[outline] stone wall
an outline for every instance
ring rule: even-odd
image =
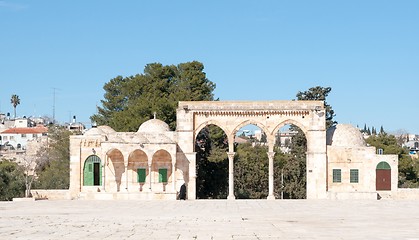
[[[69,190],[53,190],[37,189],[33,189],[32,191],[31,189],[31,193],[33,197],[33,198],[37,199],[56,200],[69,200],[71,199]]]

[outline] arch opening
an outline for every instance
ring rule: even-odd
[[[200,130],[195,139],[196,165],[196,171],[197,175],[196,182],[196,195],[197,199],[223,199],[227,198],[228,192],[228,157],[226,153],[228,152],[228,138],[224,130],[213,124],[208,124]]]
[[[140,192],[144,190],[144,186],[150,181],[147,180],[150,173],[149,174],[148,159],[146,154],[143,150],[135,149],[130,155],[128,159],[128,176],[129,174],[128,188],[131,189],[132,187],[137,188]]]
[[[112,149],[107,152],[108,161],[107,162],[106,176],[110,176],[110,179],[114,178],[114,181],[107,181],[108,186],[106,186],[106,188],[117,192],[121,191],[122,177],[125,172],[125,170],[124,157],[121,151],[117,149]]]
[[[151,169],[151,173],[150,188],[155,192],[166,192],[168,184],[174,182],[174,177],[172,173],[172,158],[169,152],[165,150],[159,150],[154,153],[152,160]]]
[[[305,199],[307,195],[307,139],[303,130],[299,127],[288,122],[283,122],[276,127],[277,131],[275,134],[275,145],[274,149],[275,153],[274,168],[274,194],[276,198],[283,199]]]
[[[94,155],[90,155],[92,156],[87,157],[84,163],[83,172],[83,186],[101,186],[102,184],[102,171],[101,160],[98,156]]]
[[[265,131],[259,126],[252,124],[248,124],[243,126],[236,132],[234,145],[235,145],[234,178],[234,187],[235,197],[239,199],[267,199],[269,192],[269,179],[268,140]]]

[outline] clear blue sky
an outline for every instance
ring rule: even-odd
[[[56,94],[56,117],[60,122],[69,121],[71,115],[77,115],[79,121],[88,122],[104,94],[103,85],[117,75],[127,76],[142,72],[146,63],[159,62],[165,64],[175,64],[194,60],[203,61],[208,78],[217,84],[215,95],[222,100],[289,100],[295,98],[296,93],[317,85],[333,87],[328,102],[334,107],[337,122],[362,126],[366,124],[378,128],[382,125],[389,131],[400,129],[419,134],[419,110],[417,105],[419,96],[419,0],[389,1],[384,0],[324,1],[242,1],[191,1],[187,0],[171,1],[97,1],[46,1],[0,0],[0,111],[14,113],[9,99],[13,93],[19,95],[22,103],[17,107],[18,115],[52,115],[54,87]]]

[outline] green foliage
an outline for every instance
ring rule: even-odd
[[[11,103],[14,109],[14,116],[16,119],[16,108],[20,103],[20,99],[18,95],[14,94],[11,97]]]
[[[1,160],[0,163],[0,201],[9,201],[17,197],[23,197],[25,192],[25,184],[24,171],[22,167],[20,167],[17,163],[6,160]]]
[[[297,131],[297,134],[293,136],[290,145],[291,152],[287,154],[283,154],[278,150],[276,150],[275,173],[276,177],[275,192],[277,195],[281,191],[280,187],[281,185],[277,180],[282,178],[279,174],[280,171],[283,175],[283,182],[284,186],[282,190],[285,198],[299,199],[306,198],[306,161],[307,141],[303,131],[296,126],[291,125],[290,129],[293,131]],[[329,87],[323,87],[317,86],[309,89],[309,90],[302,92],[298,92],[296,96],[298,100],[313,100],[324,101],[324,104],[326,112],[326,129],[337,123],[332,119],[335,115],[331,105],[326,102],[326,99],[332,89]],[[281,169],[276,169],[279,165]]]
[[[104,85],[105,94],[102,103],[102,107],[98,107],[98,114],[91,116],[91,120],[96,122],[100,125],[107,125],[113,128],[117,131],[136,131],[141,124],[153,117],[154,112],[157,114],[158,118],[168,123],[172,130],[176,128],[176,110],[178,101],[196,101],[213,100],[213,91],[215,88],[215,84],[207,79],[206,75],[203,71],[204,67],[202,63],[193,60],[193,62],[181,63],[176,66],[170,65],[165,66],[159,63],[148,64],[144,69],[144,73],[128,77],[123,77],[119,76],[111,80]]]
[[[324,101],[324,104],[326,112],[326,129],[337,123],[337,122],[333,120],[333,119],[335,115],[334,110],[333,110],[331,105],[329,105],[326,101],[327,96],[328,96],[332,89],[331,87],[327,87],[315,86],[317,87],[313,87],[306,91],[302,92],[298,92],[296,96],[298,100],[313,100]]]
[[[196,178],[197,199],[221,199],[227,197],[228,179],[228,158],[226,153],[228,151],[227,137],[221,128],[213,125],[209,125],[200,131],[197,137],[195,149],[196,153],[197,179]]]
[[[237,146],[234,166],[235,197],[239,199],[262,199],[268,197],[268,187],[269,183],[268,174],[269,173],[268,148],[264,146],[257,145],[253,146],[249,143],[244,144],[240,144]]]
[[[291,126],[295,130],[297,130],[297,134],[293,136],[290,143],[290,147],[291,151],[288,153],[282,153],[279,149],[275,149],[276,154],[275,155],[274,171],[275,177],[275,194],[277,198],[281,192],[281,187],[282,183],[281,179],[283,178],[283,197],[286,199],[302,199],[306,198],[306,156],[307,142],[306,138],[304,134],[300,129],[295,126]]]
[[[35,187],[41,189],[68,189],[70,177],[69,172],[69,161],[70,157],[69,148],[69,137],[72,133],[65,128],[57,126],[51,126],[49,129],[49,144],[45,147],[38,151],[37,168],[36,170],[38,177],[35,183]]]
[[[366,139],[366,142],[370,145],[375,147],[378,149],[383,149],[384,154],[391,154],[398,155],[399,162],[398,166],[399,174],[398,185],[402,188],[406,188],[419,187],[418,177],[419,175],[419,159],[412,159],[408,154],[408,149],[401,147],[398,140],[394,135],[389,135],[384,133],[377,135],[373,135]]]

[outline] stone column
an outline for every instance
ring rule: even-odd
[[[125,153],[123,153],[124,166],[125,180],[124,179],[125,183],[125,191],[128,192],[129,182],[128,170],[129,158],[129,154]],[[123,176],[121,176],[121,185],[122,187],[122,183],[123,179],[122,181]]]
[[[104,157],[104,162],[102,166],[100,166],[102,169],[102,188],[103,192],[106,192],[106,167],[108,163],[108,156],[106,153]]]
[[[274,191],[274,160],[275,152],[267,152],[269,160],[269,193],[267,199],[270,200],[275,200]]]
[[[186,158],[189,162],[189,177],[187,185],[187,195],[189,200],[195,200],[196,198],[196,177],[197,179],[196,172],[196,152],[191,152],[193,153],[185,153],[185,156]]]
[[[325,131],[321,130],[311,130],[313,131],[308,131],[306,135],[307,141],[307,199],[327,199],[327,166],[326,143],[326,135]]]
[[[176,165],[175,161],[172,160],[172,185],[173,192],[176,193],[176,174],[175,165]]]
[[[235,152],[228,152],[227,155],[228,155],[229,163],[229,190],[227,199],[229,200],[233,200],[235,199],[234,190],[234,160]]]
[[[149,179],[149,190],[151,193],[152,189],[152,164],[149,163],[148,165]]]

